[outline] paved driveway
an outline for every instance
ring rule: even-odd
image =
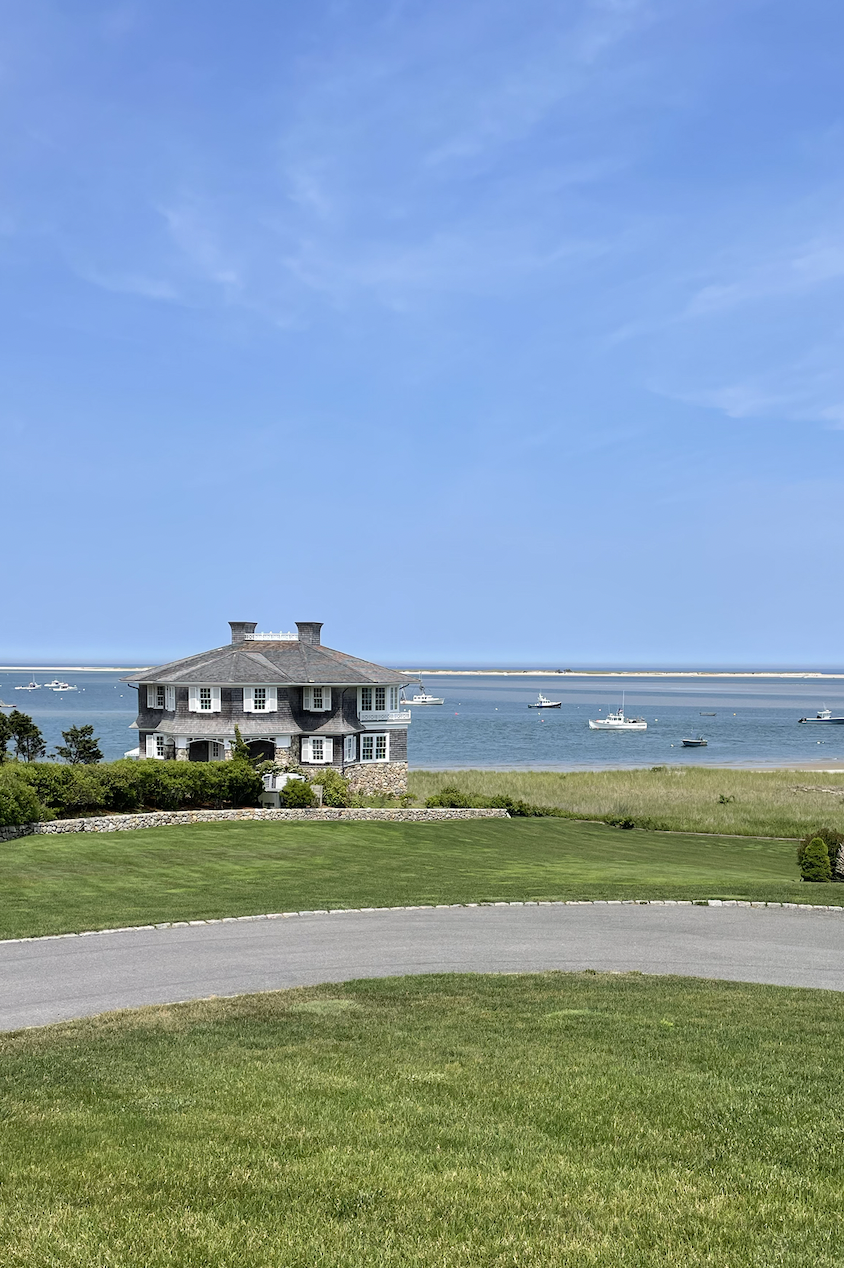
[[[783,909],[588,905],[414,909],[303,915],[287,918],[98,934],[71,938],[0,943],[0,1030],[34,1026],[121,1008],[359,978],[442,972],[526,972],[550,969],[639,970],[643,972],[844,990],[844,914]]]

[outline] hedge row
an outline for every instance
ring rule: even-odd
[[[151,809],[223,808],[257,805],[263,785],[260,777],[248,762],[236,761],[201,763],[121,760],[89,766],[46,763],[7,763],[0,767],[0,826],[54,818],[73,818],[97,813],[116,814]]]

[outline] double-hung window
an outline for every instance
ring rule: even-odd
[[[188,692],[188,706],[190,712],[211,713],[221,713],[221,688],[217,686],[190,686]]]
[[[175,711],[175,686],[156,685],[147,685],[147,708]]]
[[[146,758],[164,759],[166,755],[166,737],[162,734],[156,733],[146,735],[145,754]]]
[[[254,712],[258,713],[275,712],[277,708],[277,687],[257,686],[243,688],[243,704],[244,712]]]
[[[362,687],[360,691],[360,713],[395,711],[399,708],[399,688],[393,687],[373,686],[375,687]]]
[[[308,686],[303,688],[303,710],[311,712],[327,712],[331,710],[331,688],[323,686]]]
[[[328,764],[333,761],[333,738],[321,736],[312,736],[302,738],[302,761],[307,763]]]
[[[361,736],[361,755],[360,760],[364,762],[387,761],[389,754],[389,734],[374,734],[370,733]]]
[[[354,735],[347,735],[344,741],[344,760],[347,762],[355,762],[357,754],[357,737]]]

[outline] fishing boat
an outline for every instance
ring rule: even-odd
[[[409,700],[403,699],[402,703],[412,706],[436,705],[440,706],[444,704],[444,698],[439,698],[425,692],[424,686],[420,681],[420,692],[415,695]]]
[[[698,716],[705,716],[712,717],[717,716],[716,712],[712,711],[713,712],[705,711],[700,711]]]
[[[59,692],[79,690],[76,686],[71,685],[64,682],[55,682],[52,684],[47,684],[53,690]]]
[[[682,747],[705,747],[708,743],[707,739],[702,736],[698,736],[697,738],[684,738],[682,741]]]
[[[624,695],[619,710],[609,712],[605,718],[588,721],[589,728],[595,730],[632,731],[643,731],[647,729],[647,722],[641,718],[627,718],[624,713]]]
[[[814,718],[806,717],[799,719],[799,724],[814,724],[818,723],[829,724],[844,724],[844,716],[833,716],[829,708],[825,707],[819,710]]]
[[[15,690],[31,691],[33,690],[40,689],[40,685],[34,680],[32,680],[26,685],[19,685],[15,687]]]
[[[556,709],[561,708],[561,702],[555,702],[547,698],[540,692],[536,702],[527,704],[529,708],[540,709]]]

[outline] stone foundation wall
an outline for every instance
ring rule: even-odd
[[[369,796],[384,794],[398,796],[407,793],[408,767],[407,762],[375,762],[351,765],[345,768],[344,777],[348,780],[350,789],[353,793]]]
[[[445,809],[335,808],[324,807],[319,809],[268,809],[248,808],[225,810],[156,811],[135,814],[48,821],[0,828],[0,843],[35,834],[51,834],[123,831],[221,821],[280,821],[303,820],[331,821],[335,820],[421,822],[443,820],[498,818],[510,818],[504,809]]]

